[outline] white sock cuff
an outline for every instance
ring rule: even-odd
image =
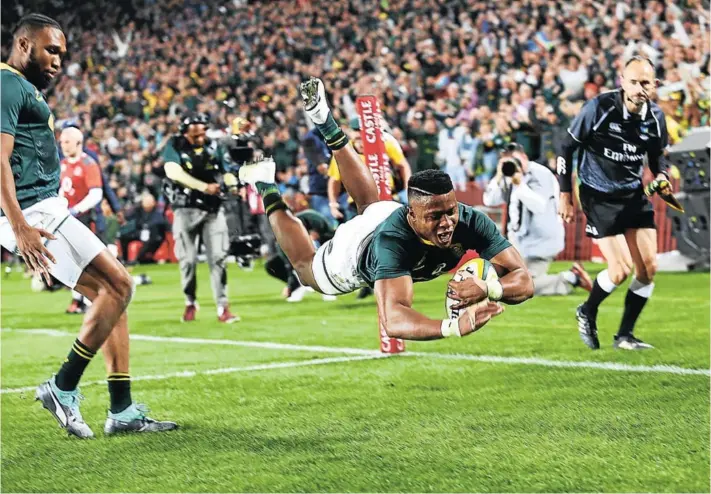
[[[617,287],[617,285],[613,283],[609,276],[607,268],[599,273],[596,279],[599,285],[605,292],[610,293],[614,291]]]
[[[646,298],[650,298],[653,292],[654,287],[654,283],[645,284],[641,283],[638,279],[634,278],[631,282],[629,287],[629,291],[641,297]]]

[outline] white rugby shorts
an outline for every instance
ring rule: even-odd
[[[314,277],[321,292],[328,295],[340,295],[350,293],[366,285],[358,273],[358,262],[366,242],[381,223],[382,223],[394,212],[403,205],[393,201],[379,201],[368,206],[363,213],[338,227],[333,238],[319,247],[313,260],[312,267]]]
[[[56,260],[56,264],[49,263],[50,273],[59,281],[70,288],[74,288],[87,265],[100,253],[106,248],[102,241],[88,228],[70,214],[67,205],[66,199],[59,197],[54,197],[43,200],[24,210],[23,214],[28,223],[34,227],[43,229],[53,234],[57,238],[53,240],[44,239],[47,249],[52,253]],[[0,220],[0,244],[11,252],[16,252],[16,239],[7,218],[3,216]]]

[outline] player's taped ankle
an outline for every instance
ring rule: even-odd
[[[334,150],[334,151],[342,148],[349,142],[348,138],[340,127],[336,122],[330,112],[326,120],[323,124],[316,124],[319,130],[323,136],[329,149]]]
[[[263,197],[263,201],[265,209],[265,212],[268,217],[275,212],[281,210],[289,210],[288,206],[284,202],[282,198],[279,194],[270,194]]]
[[[266,215],[268,216],[277,211],[282,210],[289,210],[288,206],[284,202],[276,184],[271,183],[257,182],[255,185],[262,198]]]
[[[461,337],[461,335],[459,327],[459,323],[458,319],[444,319],[441,324],[441,333],[443,338],[454,337]]]
[[[503,296],[503,287],[498,279],[494,279],[486,282],[487,287],[488,291],[488,299],[495,301],[499,301]]]

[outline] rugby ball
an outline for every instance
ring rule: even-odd
[[[460,267],[453,277],[452,281],[461,281],[468,278],[475,277],[485,281],[498,279],[497,273],[493,265],[487,260],[481,258],[477,258],[469,261]],[[456,305],[460,302],[449,297],[449,291],[446,292],[446,310],[447,316],[451,319],[456,319],[460,316],[463,309],[452,309],[452,306]]]

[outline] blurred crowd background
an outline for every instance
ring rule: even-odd
[[[12,25],[24,14],[35,11],[55,17],[65,28],[69,49],[61,77],[47,95],[55,115],[57,132],[66,124],[77,125],[86,135],[85,147],[94,152],[123,209],[165,209],[160,186],[162,149],[186,112],[199,111],[210,115],[212,138],[229,134],[235,117],[247,120],[265,154],[274,156],[282,186],[299,209],[324,197],[328,157],[309,152],[312,138],[296,92],[299,81],[314,75],[325,81],[335,115],[344,127],[351,125],[355,117],[355,96],[372,93],[379,99],[387,127],[401,146],[413,172],[438,167],[447,170],[460,188],[483,187],[495,171],[499,150],[512,141],[522,145],[531,159],[552,166],[567,125],[586,99],[619,86],[618,75],[622,62],[634,54],[644,54],[656,64],[660,87],[656,98],[665,111],[672,141],[693,127],[708,125],[710,81],[709,1],[696,0],[563,1],[549,0],[486,1],[480,0],[321,0],[204,2],[192,0],[27,0],[2,3],[2,58],[7,59]],[[233,199],[249,202],[250,196]]]

